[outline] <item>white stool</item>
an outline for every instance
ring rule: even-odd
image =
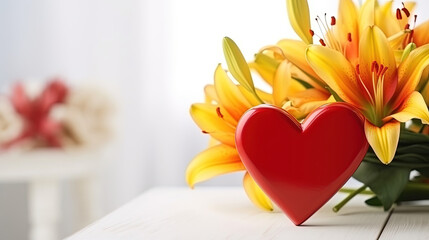
[[[0,182],[29,182],[28,192],[29,220],[30,225],[29,238],[32,240],[54,240],[58,239],[58,222],[60,218],[60,182],[66,179],[75,180],[78,184],[78,190],[76,194],[76,200],[81,202],[83,217],[79,220],[86,225],[100,216],[99,171],[102,158],[100,152],[96,151],[67,151],[51,149],[42,149],[25,152],[9,152],[0,154]]]

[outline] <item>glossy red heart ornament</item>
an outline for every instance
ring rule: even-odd
[[[263,105],[251,109],[244,114],[238,124],[236,132],[236,145],[240,156],[249,173],[263,190],[292,221],[296,225],[302,224],[331,198],[347,181],[358,167],[366,153],[368,146],[363,127],[363,120],[353,107],[343,103],[333,103],[314,110],[301,124],[291,115],[282,109],[273,106]]]

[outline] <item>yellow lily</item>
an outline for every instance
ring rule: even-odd
[[[360,8],[351,0],[340,0],[338,12],[338,21],[333,15],[328,22],[326,14],[322,17],[318,16],[316,18],[317,25],[315,29],[320,31],[318,35],[310,25],[308,5],[306,0],[287,0],[288,11],[291,25],[303,42],[304,43],[309,43],[308,34],[303,34],[304,32],[319,38],[319,42],[324,45],[343,53],[350,62],[357,65],[358,59],[359,39],[365,28],[369,26],[377,25],[384,33],[388,38],[393,49],[398,51],[396,53],[399,58],[404,48],[413,41],[420,47],[420,42],[428,43],[429,37],[425,30],[429,25],[429,21],[413,30],[410,25],[410,20],[415,20],[415,16],[411,14],[415,6],[414,2],[404,2],[401,7],[392,11],[393,1],[388,1],[380,6],[377,0],[366,0]]]
[[[246,171],[235,147],[235,132],[238,121],[245,112],[252,107],[263,103],[267,103],[276,105],[280,107],[285,104],[286,99],[288,99],[287,95],[305,89],[302,85],[292,79],[290,71],[290,65],[286,62],[282,62],[276,65],[275,72],[272,79],[273,93],[267,93],[255,88],[250,71],[249,67],[237,46],[230,38],[224,38],[224,51],[230,73],[239,84],[235,84],[224,69],[219,64],[215,71],[214,78],[214,85],[207,85],[205,88],[206,102],[192,104],[190,111],[192,118],[204,133],[209,134],[211,138],[209,148],[196,156],[187,167],[186,174],[186,181],[191,188],[196,184],[222,174],[239,171]],[[250,175],[246,172],[243,179],[243,185],[246,192],[251,201],[260,208],[267,210],[273,210],[273,205],[271,201],[264,193],[254,181]]]
[[[316,75],[308,64],[306,64],[310,73],[306,73],[301,70],[295,65],[288,61],[286,54],[294,55],[289,51],[285,53],[281,48],[275,47],[266,47],[256,54],[254,61],[249,64],[251,68],[255,70],[273,89],[273,101],[274,105],[281,106],[296,118],[301,119],[305,118],[311,111],[324,104],[335,101],[327,89],[321,86],[322,80]],[[296,55],[296,58],[302,57],[305,62],[304,49],[300,56]]]
[[[383,31],[378,26],[368,26],[362,33],[359,42],[359,57],[356,65],[339,52],[323,46],[310,46],[306,52],[307,61],[313,69],[336,94],[343,100],[352,104],[359,109],[366,119],[365,124],[365,133],[369,143],[380,160],[385,164],[390,163],[394,156],[399,138],[400,122],[405,122],[413,118],[421,119],[424,124],[429,124],[429,112],[421,94],[415,90],[423,71],[429,64],[429,45],[425,45],[414,50],[397,66],[394,53]]]

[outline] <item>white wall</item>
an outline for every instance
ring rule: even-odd
[[[185,185],[184,171],[191,158],[205,148],[207,139],[193,123],[188,112],[191,103],[203,100],[203,86],[213,81],[213,73],[217,63],[224,62],[221,44],[223,36],[229,36],[235,40],[249,60],[262,46],[275,43],[278,39],[295,36],[289,25],[284,0],[222,0],[210,1],[188,0],[130,0],[126,1],[112,0],[2,0],[0,6],[0,90],[16,79],[36,78],[40,79],[60,75],[75,83],[96,83],[115,90],[119,100],[120,118],[118,140],[113,149],[113,160],[105,175],[103,192],[104,198],[103,207],[106,212],[119,206],[149,187],[160,185]],[[0,185],[0,239],[24,239],[28,225],[26,221],[26,184]],[[65,217],[70,218],[62,223],[62,237],[76,230],[72,217],[73,202],[66,188],[64,195]],[[310,0],[312,15],[327,13],[331,15],[336,13],[336,1],[322,1]],[[234,174],[214,179],[202,185],[241,185],[241,174]],[[428,3],[421,0],[423,9],[428,9]]]
[[[145,179],[146,173],[145,162],[143,157],[145,149],[140,141],[144,138],[142,125],[143,119],[141,114],[143,110],[141,105],[142,91],[142,59],[141,48],[144,44],[142,40],[142,2],[135,0],[124,1],[106,0],[79,1],[34,0],[0,1],[0,75],[1,90],[16,79],[44,79],[54,76],[63,76],[73,84],[99,84],[103,87],[115,90],[119,103],[120,121],[118,135],[118,143],[113,146],[112,164],[108,167],[104,183],[103,209],[109,211],[124,203],[143,190],[145,185],[149,186]],[[26,184],[0,184],[0,239],[25,239],[27,228]],[[62,237],[75,231],[78,224],[71,219],[76,215],[73,196],[70,192],[71,187],[69,183],[64,183],[66,188],[63,192],[63,212],[66,220],[61,223]]]

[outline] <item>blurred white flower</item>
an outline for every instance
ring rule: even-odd
[[[22,133],[24,126],[23,120],[17,112],[14,109],[9,99],[5,97],[0,97],[0,145],[7,143],[15,139]]]
[[[96,88],[78,88],[70,90],[70,91],[64,104],[57,107],[53,113],[55,118],[59,119],[62,123],[64,132],[63,141],[64,147],[94,146],[106,142],[113,134],[113,121],[112,121],[114,109],[113,102],[109,95]]]

